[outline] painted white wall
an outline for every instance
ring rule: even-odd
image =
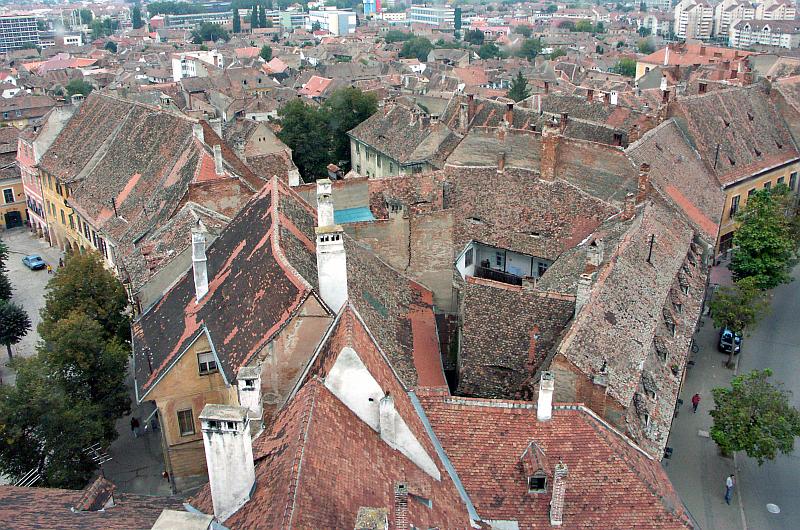
[[[194,279],[196,294],[196,300],[199,301],[208,291],[208,279],[207,266],[206,249],[205,230],[200,226],[192,229],[192,256]]]
[[[318,272],[318,279],[320,295],[325,303],[337,314],[348,298],[346,256],[343,239],[344,231],[338,224],[331,227],[316,228],[316,252]]]
[[[340,353],[336,361],[325,379],[325,386],[350,409],[353,413],[377,432],[386,443],[406,456],[422,470],[437,480],[441,480],[441,475],[437,466],[395,408],[393,397],[384,393],[380,385],[361,360],[356,351],[349,347],[344,347]]]
[[[216,417],[207,413],[213,405],[207,405],[201,416],[205,452],[214,510],[214,515],[222,523],[248,501],[255,481],[255,472],[249,423],[245,409],[241,407],[216,407],[215,412],[224,408],[226,413]],[[235,428],[228,429],[229,410],[239,416],[240,420],[234,422]],[[210,427],[210,421],[219,421],[222,427],[214,429]]]

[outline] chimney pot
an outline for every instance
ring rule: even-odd
[[[577,285],[574,317],[577,318],[581,309],[588,303],[591,293],[592,281],[592,274],[580,274]]]
[[[560,141],[560,136],[557,128],[545,125],[541,136],[542,150],[540,164],[540,175],[542,180],[551,182],[555,180],[556,174],[556,167],[558,146]]]
[[[568,474],[568,467],[563,462],[559,461],[554,468],[552,493],[550,507],[550,520],[551,526],[561,526],[563,522],[563,514],[565,501],[566,481]]]
[[[248,411],[245,407],[211,404],[206,404],[199,417],[201,425],[214,513],[215,517],[222,523],[249,500],[255,484],[255,473]]]
[[[200,221],[197,226],[192,228],[192,258],[194,279],[196,295],[196,301],[200,301],[208,292],[208,279],[206,249],[206,233],[205,228]]]
[[[325,227],[334,225],[334,204],[332,196],[332,181],[329,179],[320,179],[316,181],[317,201],[318,227]]]
[[[633,218],[635,214],[635,205],[636,207],[635,199],[635,195],[631,193],[627,193],[625,200],[624,207],[621,217],[622,220],[629,220]]]
[[[221,149],[221,144],[217,144],[213,146],[214,163],[215,165],[215,171],[216,175],[224,175],[223,161]]]
[[[543,371],[540,379],[539,392],[537,406],[537,419],[540,421],[549,421],[552,416],[552,401],[554,389],[554,374],[549,371]]]
[[[240,406],[245,407],[251,412],[253,417],[261,419],[263,412],[261,386],[261,370],[260,366],[245,366],[240,369],[237,375],[237,386],[239,402]]]
[[[510,127],[512,125],[513,121],[513,115],[514,103],[507,103],[506,106],[506,110],[504,118],[506,125]]]

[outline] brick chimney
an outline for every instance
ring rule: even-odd
[[[206,249],[206,230],[202,223],[198,222],[196,226],[192,228],[191,232],[192,236],[192,259],[194,280],[196,296],[196,301],[200,301],[208,292],[208,279]]]
[[[632,219],[635,215],[635,209],[636,205],[635,200],[635,195],[631,193],[628,193],[625,198],[624,207],[620,217],[623,220],[628,220]]]
[[[594,90],[592,89],[587,89],[587,101],[592,103],[594,95]]]
[[[404,483],[396,483],[394,490],[394,521],[393,530],[408,530],[408,486]]]
[[[548,81],[544,81],[544,94],[549,94],[549,83]]]
[[[504,148],[498,155],[497,170],[498,173],[503,173],[504,171],[505,166],[506,162],[506,152]]]
[[[506,109],[504,117],[504,120],[507,127],[511,127],[513,123],[513,115],[514,103],[510,102],[506,104]]]
[[[332,196],[332,181],[329,179],[320,179],[316,181],[317,205],[317,219],[319,227],[328,227],[334,225],[334,204]]]
[[[542,147],[540,163],[540,175],[542,180],[551,182],[555,180],[556,174],[556,167],[558,146],[560,141],[560,135],[557,128],[546,125],[545,126],[541,136]]]
[[[589,264],[598,267],[602,262],[604,254],[604,243],[603,239],[599,238],[593,241],[588,245],[587,250],[587,260]]]
[[[564,134],[568,125],[569,117],[568,113],[564,112],[561,115],[559,123],[560,134]]]
[[[637,193],[635,201],[635,204],[642,204],[646,198],[649,190],[649,179],[650,165],[646,163],[640,164],[640,166],[637,184]]]
[[[591,294],[592,280],[592,274],[581,274],[578,280],[576,294],[575,308],[574,317],[577,318],[581,310],[588,302]]]
[[[459,120],[458,127],[461,133],[465,133],[468,129],[469,122],[469,118],[468,103],[461,103],[459,110]]]
[[[553,477],[553,482],[550,509],[550,522],[551,526],[561,526],[563,522],[563,514],[565,501],[566,485],[566,481],[568,474],[568,467],[563,462],[559,461],[554,468]]]
[[[537,406],[537,419],[540,421],[549,421],[552,416],[552,401],[554,390],[554,374],[549,371],[543,371],[540,379],[539,392]]]
[[[216,175],[224,175],[223,161],[221,149],[221,144],[217,144],[213,146],[213,151],[215,170]]]
[[[212,404],[206,404],[200,415],[201,425],[214,513],[215,517],[222,523],[232,515],[249,500],[255,485],[255,474],[248,409],[244,407]]]

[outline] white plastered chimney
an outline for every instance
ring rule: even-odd
[[[208,279],[206,249],[206,231],[204,225],[198,221],[197,225],[192,228],[192,259],[196,299],[198,302],[208,293]]]
[[[537,406],[537,419],[540,421],[547,421],[551,419],[552,415],[552,402],[554,390],[554,374],[549,371],[543,371],[540,379],[539,392]]]
[[[207,404],[200,415],[201,425],[213,506],[215,517],[221,522],[225,521],[250,499],[255,485],[255,469],[250,431],[250,422],[247,408],[236,406]]]
[[[316,181],[317,207],[318,227],[326,227],[334,225],[334,204],[332,194],[332,181],[328,179],[321,179]]]

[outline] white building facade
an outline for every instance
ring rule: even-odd
[[[348,10],[328,9],[314,11],[310,11],[307,22],[307,29],[312,30],[315,24],[319,24],[320,29],[327,31],[335,35],[346,35],[355,33],[356,23],[356,13]]]
[[[452,7],[416,5],[411,7],[408,18],[411,23],[423,24],[441,28],[450,28],[454,27],[455,11]]]
[[[683,0],[675,6],[674,13],[674,32],[676,37],[683,39],[708,39],[712,36],[714,16],[714,10],[712,6],[704,0]]]
[[[791,20],[787,21],[743,20],[736,22],[729,30],[729,46],[737,48],[746,48],[756,44],[792,49],[800,47],[800,21]]]

